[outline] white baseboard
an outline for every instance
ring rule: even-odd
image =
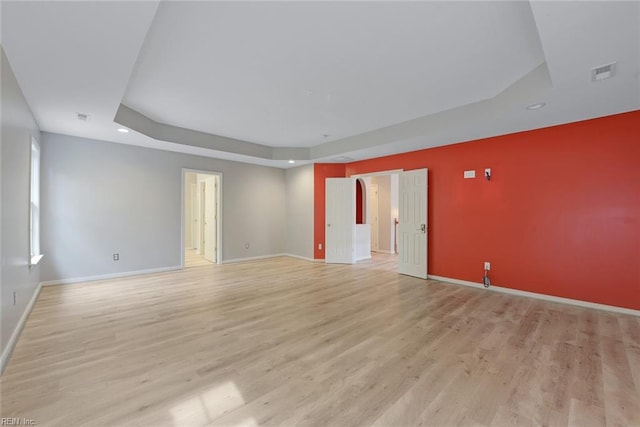
[[[16,345],[19,338],[28,318],[33,308],[41,290],[42,286],[39,283],[33,294],[11,336],[5,348],[3,349],[0,361],[0,375],[3,373],[6,366]]]
[[[622,307],[613,306],[585,301],[543,294],[525,291],[492,285],[488,288],[484,288],[483,284],[479,283],[456,279],[432,275],[428,275],[428,279],[434,280],[472,287],[497,292],[549,301],[554,302],[589,308],[636,316],[640,316],[640,310],[636,310]]]
[[[274,254],[258,256],[242,258],[237,258],[225,260],[222,261],[223,264],[235,263],[249,261],[264,259],[279,257],[287,256],[289,255],[282,253],[278,253],[280,254]]]
[[[298,255],[287,253],[284,254],[284,256],[290,257],[307,261],[312,262],[317,262],[321,261],[323,262],[325,260],[316,260],[312,258],[300,256]]]
[[[174,266],[170,267],[165,267],[153,269],[141,270],[108,274],[91,276],[45,281],[41,282],[41,286],[48,286],[70,284],[102,280],[112,279],[133,276],[158,273],[170,271],[181,270],[182,266]]]
[[[310,258],[288,253],[280,253],[278,254],[267,255],[259,256],[242,258],[238,258],[226,260],[223,261],[223,264],[243,262],[248,261],[264,259],[279,257],[289,257],[303,260],[311,262],[322,263],[326,261],[323,259],[318,259]]]
[[[395,252],[387,250],[383,250],[377,249],[379,250],[372,250],[371,252],[379,253],[388,254],[394,255],[395,253]]]

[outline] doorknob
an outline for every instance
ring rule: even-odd
[[[327,224],[327,227],[331,227],[331,224]]]
[[[426,224],[421,224],[420,229],[420,230],[422,233],[426,233]]]

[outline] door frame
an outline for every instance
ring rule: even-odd
[[[379,234],[380,229],[379,210],[379,201],[378,184],[369,183],[369,196],[366,202],[368,202],[370,215],[369,218],[371,242],[370,252],[379,252]],[[375,236],[375,248],[374,245],[374,234]],[[373,195],[375,189],[375,199]],[[375,200],[375,206],[373,205]]]
[[[192,221],[191,240],[192,246],[193,249],[197,249],[199,254],[199,238],[200,234],[199,227],[200,225],[198,221],[196,228],[194,219],[199,215],[200,209],[198,195],[198,187],[197,182],[190,184],[190,188],[186,190],[189,193],[191,205],[191,216],[190,220]]]
[[[368,178],[378,176],[394,175],[394,173],[398,175],[406,171],[403,169],[395,169],[389,170],[379,171],[361,174],[355,174],[348,176],[357,179],[360,178]],[[378,231],[378,251],[379,249],[379,229]],[[391,254],[397,255],[397,253],[393,253],[391,250]],[[369,186],[367,186],[367,193],[369,190]],[[372,249],[372,252],[378,252],[376,251]],[[373,234],[373,231],[370,233]]]
[[[196,184],[198,188],[198,224],[199,222],[198,230],[199,232],[198,237],[198,241],[199,255],[204,257],[205,249],[205,236],[206,234],[204,224],[205,226],[206,217],[205,213],[206,209],[205,207],[206,203],[206,181],[197,181],[197,174],[196,176]]]
[[[185,269],[185,227],[184,223],[185,219],[185,178],[187,173],[204,174],[217,176],[218,180],[218,186],[216,192],[217,204],[216,213],[217,217],[216,224],[216,244],[217,248],[216,255],[216,264],[222,264],[222,244],[223,230],[222,226],[223,222],[222,212],[223,198],[223,174],[220,172],[208,170],[185,168],[181,168],[181,198],[180,233],[180,249],[181,257],[180,268]]]

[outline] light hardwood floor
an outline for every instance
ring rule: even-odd
[[[397,275],[394,256],[375,255],[374,260],[348,266],[313,263],[285,257],[236,264],[195,267],[181,271],[98,282],[44,287],[2,379],[1,417],[26,417],[41,425],[72,426],[184,426],[225,425],[377,426],[460,425],[640,426],[640,318],[541,301]]]
[[[184,264],[185,268],[193,267],[206,266],[211,266],[213,263],[204,258],[205,257],[197,253],[195,249],[189,249],[185,248],[184,260]]]

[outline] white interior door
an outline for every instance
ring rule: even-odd
[[[216,244],[217,240],[216,231],[216,177],[209,177],[204,180],[204,219],[204,258],[213,263],[216,263]]]
[[[198,244],[199,233],[198,226],[199,226],[198,219],[199,211],[197,191],[197,184],[190,184],[189,189],[189,203],[192,205],[190,210],[191,216],[190,220],[191,222],[191,236],[189,237],[190,247],[193,248],[197,248]]]
[[[379,213],[378,190],[378,184],[370,184],[369,207],[371,214],[370,218],[371,220],[371,251],[375,252],[379,250]]]
[[[196,185],[195,215],[194,230],[194,240],[196,252],[197,254],[202,255],[204,252],[203,239],[204,234],[203,229],[203,219],[204,217],[203,212],[204,194],[203,183],[199,182]]]
[[[399,273],[426,279],[427,275],[427,189],[428,185],[427,176],[427,169],[420,169],[401,173],[399,184],[399,223],[398,227],[399,241]]]
[[[325,205],[325,263],[341,263],[354,264],[356,258],[355,250],[356,230],[355,219],[356,201],[355,178],[326,178]]]

